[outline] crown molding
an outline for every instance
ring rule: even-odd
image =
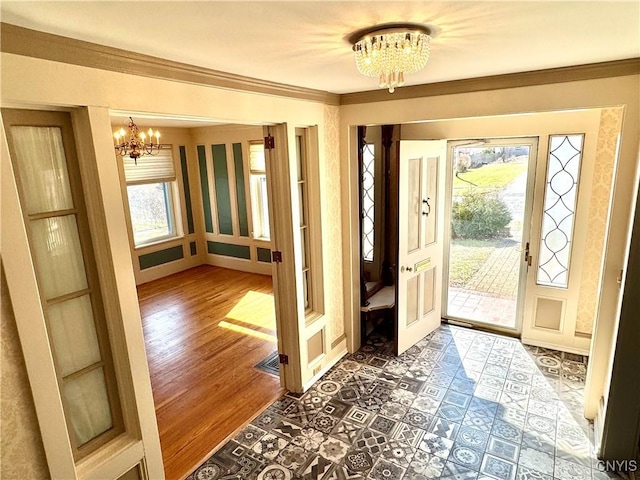
[[[384,89],[344,94],[340,95],[340,105],[347,105],[444,95],[467,93],[503,89],[560,83],[640,74],[640,57],[621,60],[581,65],[524,72],[433,83],[398,88],[392,95]]]
[[[195,84],[304,100],[333,105],[347,105],[494,90],[640,74],[640,58],[636,58],[557,68],[433,83],[402,87],[390,95],[385,89],[343,94],[338,94],[257,79],[200,67],[52,34],[0,22],[0,51],[8,53],[122,73]]]
[[[182,63],[79,40],[0,22],[0,48],[2,52],[111,71],[160,79],[168,79],[181,82],[284,97],[310,101],[339,106],[339,95],[324,91],[294,86],[247,77]]]

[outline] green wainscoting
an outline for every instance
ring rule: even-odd
[[[141,255],[139,257],[139,261],[140,269],[142,270],[181,259],[184,258],[184,253],[182,245],[177,246],[147,254]]]
[[[272,260],[271,255],[271,250],[267,248],[257,247],[257,260],[260,262],[271,263]]]
[[[207,245],[208,253],[238,258],[246,259],[250,259],[250,247],[248,246],[223,243],[217,242],[207,241]]]
[[[233,228],[231,212],[231,206],[228,171],[227,165],[226,148],[225,144],[212,145],[213,164],[215,191],[219,233],[224,234],[233,235]]]
[[[184,189],[185,205],[188,229],[188,233],[191,234],[195,232],[194,226],[192,205],[191,200],[190,185],[189,181],[187,157],[186,156],[186,146],[179,146],[182,177]]]
[[[238,218],[239,224],[239,230],[240,236],[247,237],[249,236],[248,218],[247,210],[243,158],[242,151],[242,147],[241,143],[233,143],[233,152],[235,172],[235,178],[237,197]]]
[[[190,250],[191,256],[193,256],[197,255],[197,246],[195,241],[191,241],[193,242],[190,242]]]
[[[205,228],[206,232],[213,233],[213,226],[209,188],[206,157],[205,147],[202,145],[198,145],[197,149],[199,164],[200,180],[201,186]]]

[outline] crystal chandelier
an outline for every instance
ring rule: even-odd
[[[379,79],[379,87],[388,88],[390,93],[394,92],[395,88],[404,85],[404,75],[414,73],[424,68],[429,57],[430,48],[431,30],[422,25],[407,23],[381,25],[357,32],[350,37],[355,55],[356,66],[362,75]]]
[[[133,159],[135,164],[137,164],[137,159],[142,156],[147,155],[152,155],[161,149],[159,142],[160,133],[156,130],[155,132],[150,128],[148,132],[148,140],[146,133],[140,131],[138,127],[134,122],[129,116],[128,133],[122,128],[114,133],[115,145],[115,150],[123,157],[128,156]]]

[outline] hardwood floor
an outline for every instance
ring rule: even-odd
[[[183,272],[139,286],[138,293],[166,477],[171,480],[184,478],[204,460],[213,449],[283,393],[278,378],[256,369],[255,365],[277,349],[271,277],[206,266],[200,266]]]

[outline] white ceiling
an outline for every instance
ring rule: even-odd
[[[420,84],[629,58],[640,57],[640,1],[546,1],[526,2],[446,1],[434,2],[412,1],[343,1],[339,2],[319,1],[175,1],[157,2],[135,1],[120,2],[104,1],[70,2],[0,1],[1,20],[7,23],[222,71],[293,85],[340,93],[377,89],[377,80],[363,77],[356,71],[347,37],[356,30],[382,23],[405,21],[427,24],[434,30],[430,60],[425,70],[407,78],[407,84]]]

